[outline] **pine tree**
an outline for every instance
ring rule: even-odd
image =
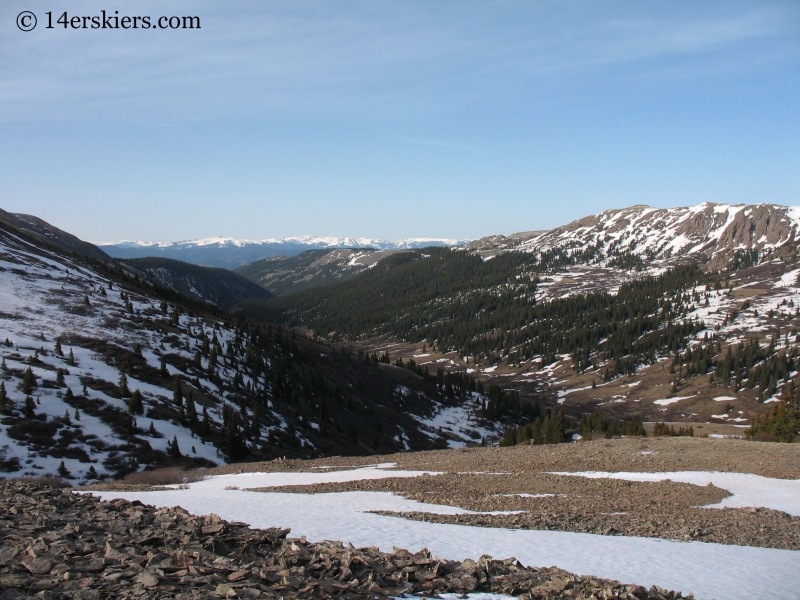
[[[160,375],[163,377],[168,377],[169,375],[167,368],[166,358],[163,356],[161,356],[160,361]]]
[[[203,416],[201,430],[202,435],[209,435],[211,431],[211,427],[209,415],[206,406],[203,406]]]
[[[28,367],[23,377],[22,388],[22,392],[25,394],[31,394],[36,386],[36,380],[34,376],[30,367]]]
[[[177,436],[174,436],[172,441],[168,442],[167,447],[167,453],[171,458],[178,459],[182,457],[182,454],[178,444]]]
[[[67,478],[70,477],[71,473],[70,472],[65,465],[64,461],[61,461],[59,466],[57,470],[59,476],[63,478]]]
[[[152,437],[157,437],[158,433],[156,429],[155,430],[154,422],[151,420],[150,426],[148,432]]]
[[[183,397],[180,379],[176,374],[174,381],[173,401],[176,406],[182,406],[183,402]]]
[[[66,385],[64,377],[64,370],[60,368],[57,370],[56,383],[58,386],[63,387]]]
[[[144,414],[143,397],[139,389],[136,389],[133,393],[128,403],[129,411],[131,414],[140,415]]]
[[[511,446],[516,445],[517,441],[517,428],[512,425],[507,427],[504,433],[504,435],[500,442],[500,446]]]
[[[187,391],[186,402],[186,418],[190,426],[194,429],[197,424],[197,413],[195,403],[193,399],[193,393],[191,389]]]
[[[75,366],[75,360],[72,348],[70,348],[69,357],[68,355],[67,364],[70,366]]]
[[[13,408],[13,403],[8,396],[6,390],[4,382],[0,382],[0,414],[9,414]]]
[[[86,476],[87,479],[98,479],[98,475],[93,465],[92,464],[87,471]]]
[[[76,421],[80,421],[81,419],[80,413],[78,409],[76,408],[75,407],[74,416],[74,417]]]
[[[180,403],[178,410],[178,420],[180,424],[185,425],[186,423],[186,414],[184,404],[182,399]]]
[[[119,383],[119,394],[123,397],[130,397],[130,391],[128,385],[128,381],[126,373],[124,367],[123,367],[120,374]]]
[[[54,350],[55,354],[58,356],[63,356],[62,346],[61,345],[60,340],[57,339],[55,343]]]
[[[28,395],[25,399],[25,402],[23,408],[23,414],[26,419],[32,419],[35,417],[35,413],[36,405],[32,397]]]

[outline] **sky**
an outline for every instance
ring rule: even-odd
[[[469,238],[551,228],[602,210],[639,204],[666,207],[710,202],[800,204],[800,1],[594,1],[428,0],[173,2],[100,3],[5,0],[0,7],[0,209],[33,214],[84,239],[167,241],[217,236],[253,239],[303,235],[349,236],[394,239],[414,237]],[[64,29],[55,21],[61,16],[97,16],[104,10],[130,16],[198,16],[201,29],[181,30]],[[26,10],[38,16],[36,29],[19,30],[16,15]],[[46,11],[51,11],[54,28],[48,29]]]

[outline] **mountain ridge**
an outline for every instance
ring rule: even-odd
[[[256,261],[277,256],[292,257],[308,250],[321,249],[354,249],[399,250],[418,248],[429,246],[453,246],[466,243],[470,240],[463,240],[443,238],[412,238],[390,241],[370,238],[333,237],[315,236],[298,236],[281,238],[269,238],[261,240],[248,240],[229,237],[217,237],[171,242],[148,242],[134,241],[96,242],[97,245],[114,258],[124,259],[162,256],[205,266],[221,267],[233,270]]]
[[[712,268],[719,267],[736,251],[757,249],[770,251],[793,243],[800,239],[800,206],[785,206],[766,203],[750,205],[739,204],[703,203],[695,206],[671,208],[657,208],[641,205],[604,211],[595,215],[590,215],[551,230],[513,234],[509,236],[488,236],[469,243],[463,248],[488,257],[510,250],[528,252],[576,248],[580,245],[597,247],[597,251],[609,260],[616,256],[628,254],[657,263],[668,262],[676,258],[684,259],[689,257],[709,262]]]
[[[190,299],[215,305],[223,310],[227,310],[244,299],[255,297],[268,297],[272,295],[266,289],[235,273],[222,268],[201,266],[190,263],[162,257],[147,257],[149,258],[127,259],[122,265],[132,267],[141,273],[150,281],[172,289]]]

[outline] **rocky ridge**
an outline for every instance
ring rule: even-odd
[[[156,509],[136,501],[101,502],[93,496],[21,482],[0,484],[0,498],[5,509],[0,517],[0,596],[3,600],[23,597],[100,599],[107,597],[130,598],[370,598],[414,594],[435,595],[439,593],[484,591],[530,598],[574,598],[681,599],[681,593],[570,574],[559,569],[525,567],[512,558],[497,561],[487,556],[461,562],[440,560],[425,550],[415,553],[397,549],[388,554],[375,548],[357,548],[330,541],[315,543],[287,537],[289,529],[254,530],[240,523],[227,522],[214,515],[199,517],[178,508]]]
[[[800,208],[761,203],[753,206],[704,203],[697,206],[663,209],[640,205],[622,209],[609,210],[577,220],[552,230],[513,234],[509,236],[491,236],[471,242],[465,248],[487,256],[492,256],[504,251],[538,252],[560,248],[567,249],[597,247],[597,260],[602,264],[631,254],[650,267],[678,258],[700,260],[708,263],[711,268],[725,268],[734,251],[750,249],[765,251],[796,245],[800,232]]]

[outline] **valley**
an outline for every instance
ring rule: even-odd
[[[702,205],[665,211],[639,207],[603,213],[552,231],[489,237],[455,247],[315,248],[287,257],[265,257],[231,271],[159,256],[119,259],[33,216],[0,213],[0,455],[2,502],[17,509],[1,522],[0,585],[5,598],[23,587],[66,597],[369,597],[406,594],[488,593],[535,598],[735,598],[743,588],[751,598],[793,598],[800,533],[798,444],[800,429],[800,260],[796,254],[800,220],[793,207]],[[67,511],[89,511],[76,530],[58,520],[30,521],[51,510],[55,501]],[[95,518],[116,523],[107,535]],[[207,263],[233,260],[210,252]],[[770,570],[768,587],[756,574]]]

